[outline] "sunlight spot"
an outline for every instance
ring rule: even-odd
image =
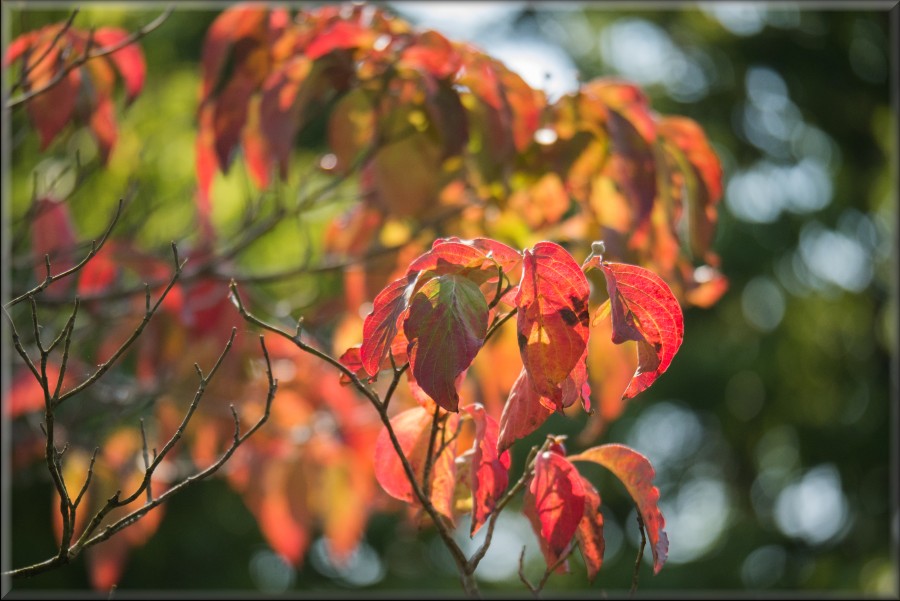
[[[294,584],[296,575],[294,569],[278,554],[268,549],[263,549],[253,554],[250,561],[250,575],[259,590],[269,594],[282,594]]]
[[[820,545],[839,536],[848,523],[849,511],[847,500],[842,491],[840,474],[834,464],[823,464],[807,471],[802,478],[789,485],[779,494],[775,506],[775,519],[780,530],[789,536],[805,540],[809,545]]]

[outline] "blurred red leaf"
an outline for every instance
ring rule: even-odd
[[[609,469],[621,480],[639,509],[648,537],[654,561],[654,572],[658,573],[666,561],[668,549],[668,539],[664,530],[665,520],[658,507],[659,491],[652,483],[655,472],[648,459],[641,454],[623,445],[617,444],[608,444],[589,449],[577,455],[568,457],[569,461],[591,461]]]
[[[125,85],[128,103],[133,102],[143,89],[146,75],[146,67],[143,53],[139,45],[132,43],[108,55],[109,60],[114,64]],[[109,27],[102,27],[94,30],[94,42],[103,47],[111,47],[124,41],[130,35],[121,29]]]
[[[563,408],[563,385],[583,355],[587,343],[589,318],[587,304],[590,290],[584,274],[566,250],[553,242],[541,242],[525,252],[523,277],[516,297],[518,341],[523,363],[537,392],[550,400],[556,409]]]

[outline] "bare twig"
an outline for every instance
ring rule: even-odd
[[[179,278],[186,260],[179,263],[177,247],[173,241],[171,246],[173,252],[175,271],[168,284],[154,305],[146,310],[142,320],[131,334],[107,360],[97,368],[95,372],[80,384],[54,398],[54,405],[58,405],[83,391],[95,383],[105,374],[139,337],[161,305]],[[149,306],[149,290],[147,290],[147,297],[146,306]]]
[[[432,421],[431,428],[427,450],[425,464],[423,469],[422,484],[424,494],[430,497],[431,489],[431,473],[434,462],[436,458],[434,451],[438,432],[441,428],[440,417],[440,408],[436,403]]]
[[[74,70],[81,67],[90,60],[109,55],[121,49],[138,41],[160,26],[171,14],[174,10],[174,6],[170,6],[156,18],[116,44],[91,51],[93,36],[90,37],[84,53],[66,66],[58,71],[46,84],[28,91],[8,100],[5,109],[10,110],[34,97],[47,91],[55,86]]]
[[[76,7],[63,25],[40,56],[33,61],[27,60],[23,61],[24,66],[17,80],[10,88],[10,92],[14,92],[18,88],[23,86],[28,75],[36,68],[37,68],[56,46],[64,34],[71,28],[72,24],[80,9]]]
[[[71,268],[55,275],[50,274],[49,257],[47,257],[47,273],[45,279],[37,286],[6,303],[5,308],[11,307],[27,299],[32,298],[45,289],[53,282],[62,279],[80,271],[102,248],[105,244],[111,232],[118,221],[122,211],[124,200],[120,199],[113,217],[102,236],[99,242],[92,241],[91,246],[91,250],[84,259]]]
[[[540,598],[540,594],[552,574],[561,566],[562,566],[574,550],[575,546],[575,540],[573,539],[562,553],[552,565],[547,566],[538,584],[534,585],[528,580],[524,573],[524,557],[526,548],[523,546],[519,559],[519,567],[518,574],[520,579],[532,593],[535,598]]]
[[[260,342],[266,365],[268,388],[264,412],[253,426],[242,435],[237,437],[217,461],[205,469],[188,477],[159,496],[104,528],[102,532],[94,534],[105,516],[114,508],[126,505],[139,497],[142,492],[147,489],[153,471],[168,451],[180,437],[204,393],[206,385],[218,370],[234,339],[234,329],[228,343],[208,375],[202,377],[201,382],[181,427],[145,471],[145,477],[134,494],[120,501],[121,491],[117,491],[93,517],[76,543],[70,547],[67,543],[61,546],[60,553],[45,561],[7,572],[3,575],[16,578],[33,576],[53,569],[74,559],[85,549],[106,540],[118,532],[136,522],[149,512],[185,488],[214,474],[229,460],[236,450],[268,420],[278,384],[272,373],[271,361],[262,336]],[[95,450],[84,486],[75,501],[69,503],[74,519],[74,510],[81,501],[89,485],[97,450]]]

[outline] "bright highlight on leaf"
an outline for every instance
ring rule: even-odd
[[[587,343],[589,318],[587,302],[590,290],[584,274],[569,253],[559,245],[551,242],[541,242],[525,252],[523,277],[516,297],[518,341],[523,364],[537,393],[551,400],[554,408],[563,408],[563,385],[583,355]]]

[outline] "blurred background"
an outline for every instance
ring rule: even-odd
[[[897,70],[887,3],[817,7],[808,4],[708,3],[672,7],[655,3],[393,2],[386,7],[416,24],[477,44],[554,99],[596,76],[617,75],[643,86],[657,112],[689,116],[701,124],[723,162],[725,186],[716,243],[731,288],[716,306],[686,311],[685,342],[671,369],[608,429],[604,442],[623,442],[646,454],[655,466],[670,543],[669,561],[657,577],[645,566],[640,582],[641,592],[719,591],[725,594],[755,591],[810,591],[854,595],[897,595],[897,152],[897,116],[890,103]],[[362,544],[346,566],[333,565],[320,538],[313,543],[302,569],[292,569],[268,548],[248,510],[225,482],[214,479],[172,499],[156,536],[131,552],[119,589],[334,591],[361,596],[376,591],[458,591],[458,579],[438,539],[403,525],[400,515],[374,515]],[[121,118],[122,156],[141,157],[138,169],[124,159],[112,162],[102,180],[87,182],[82,194],[95,194],[135,177],[158,203],[191,196],[195,184],[192,157],[200,44],[217,8],[182,7],[143,44],[148,64],[148,90]],[[551,577],[547,591],[628,590],[639,537],[632,507],[623,490],[601,483],[607,539],[605,566],[589,588],[577,558],[571,575]],[[49,485],[37,476],[18,480],[12,491],[13,564],[44,558],[50,541]],[[520,513],[506,512],[479,573],[484,590],[522,591],[516,572],[519,549],[526,544],[529,573],[539,574],[542,559],[527,521]],[[134,28],[155,17],[156,6],[123,7],[84,5],[79,21]],[[12,163],[13,199],[28,195],[31,168],[56,169],[52,158],[41,158],[34,140],[19,140]],[[86,589],[88,576],[77,566],[16,584],[16,589]],[[3,26],[19,32],[64,19],[68,11],[28,8]],[[190,216],[174,206],[148,216],[147,229],[162,231]],[[189,556],[190,570],[179,566]]]

